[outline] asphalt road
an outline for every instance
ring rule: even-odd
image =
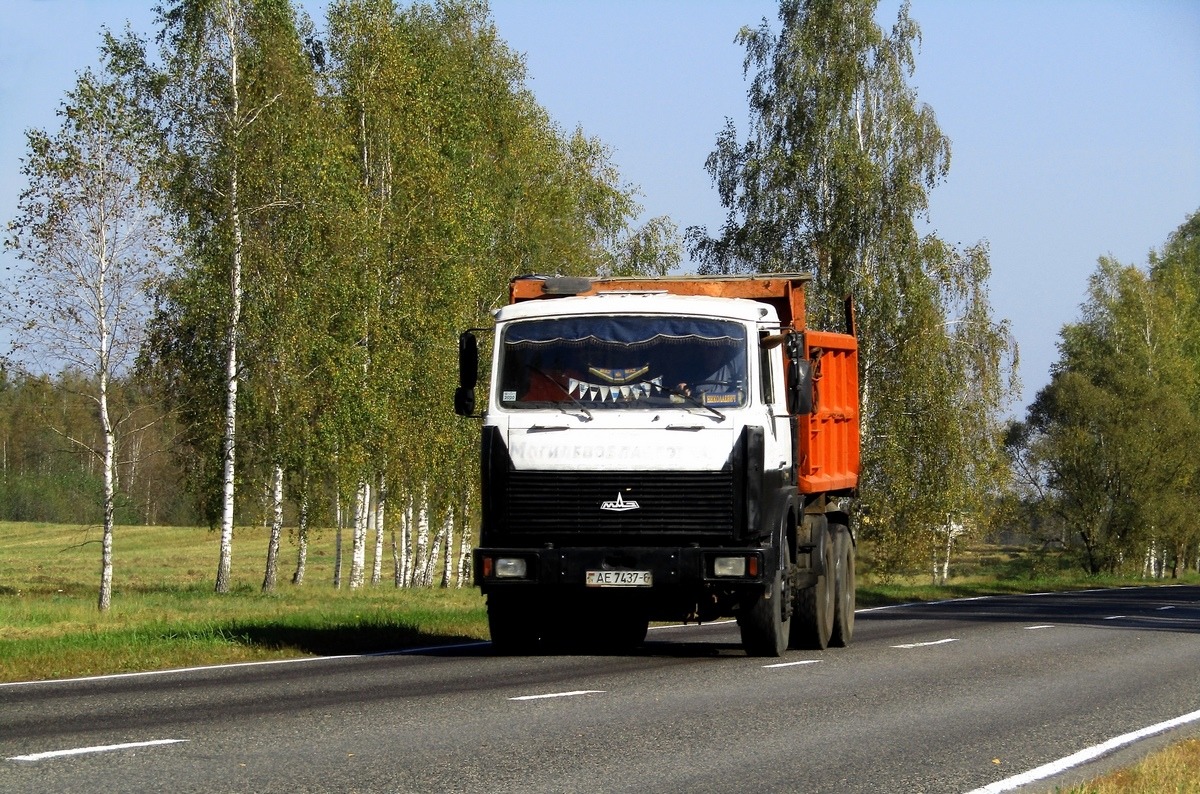
[[[965,792],[1000,781],[1123,734],[1200,710],[1200,587],[1165,587],[978,599],[859,612],[853,647],[766,659],[745,657],[732,624],[652,629],[647,647],[636,655],[495,658],[486,644],[366,657],[329,658],[96,679],[0,686],[0,792],[608,792]],[[1046,782],[1023,790],[1051,790]]]

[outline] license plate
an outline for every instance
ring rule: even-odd
[[[652,587],[652,571],[638,571],[620,570],[598,571],[586,571],[585,584],[590,587]]]

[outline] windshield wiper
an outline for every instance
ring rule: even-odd
[[[686,392],[670,386],[664,386],[665,390],[671,395],[680,397],[686,400],[695,406],[709,411],[716,416],[718,421],[725,421],[727,417],[716,408],[705,403],[700,399]]]
[[[583,413],[586,418],[585,421],[590,421],[594,418],[590,410],[577,398],[573,395],[555,379],[539,368],[531,364],[526,364],[527,368],[552,383]],[[560,402],[554,401],[542,401],[551,403],[561,411],[569,415],[573,415],[564,408]]]

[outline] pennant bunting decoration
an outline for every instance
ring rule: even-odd
[[[592,383],[573,378],[568,378],[568,393],[582,400],[603,402],[624,400],[629,401],[636,401],[662,392],[662,376],[641,383],[614,385],[607,383]]]

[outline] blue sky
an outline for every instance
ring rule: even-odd
[[[1020,346],[1024,392],[1015,413],[1046,383],[1061,326],[1074,320],[1099,256],[1141,265],[1200,204],[1200,3],[1184,0],[911,0],[911,13],[923,30],[913,83],[921,100],[932,106],[954,147],[949,178],[933,192],[928,230],[963,245],[987,240],[992,258],[991,296],[996,316],[1008,319]],[[703,165],[727,116],[745,131],[746,107],[741,50],[732,42],[739,27],[775,17],[777,4],[760,0],[604,0],[585,4],[541,0],[491,0],[501,37],[526,56],[531,90],[563,128],[581,127],[608,143],[626,181],[640,186],[647,215],[670,215],[680,227],[705,224],[714,233],[725,215]],[[56,126],[54,111],[78,70],[95,62],[100,25],[119,29],[127,18],[139,32],[152,33],[151,0],[0,0],[0,221],[12,218],[22,184],[18,172],[26,128]],[[881,0],[878,18],[887,26],[894,19],[898,0]],[[318,17],[323,1],[304,4]]]

